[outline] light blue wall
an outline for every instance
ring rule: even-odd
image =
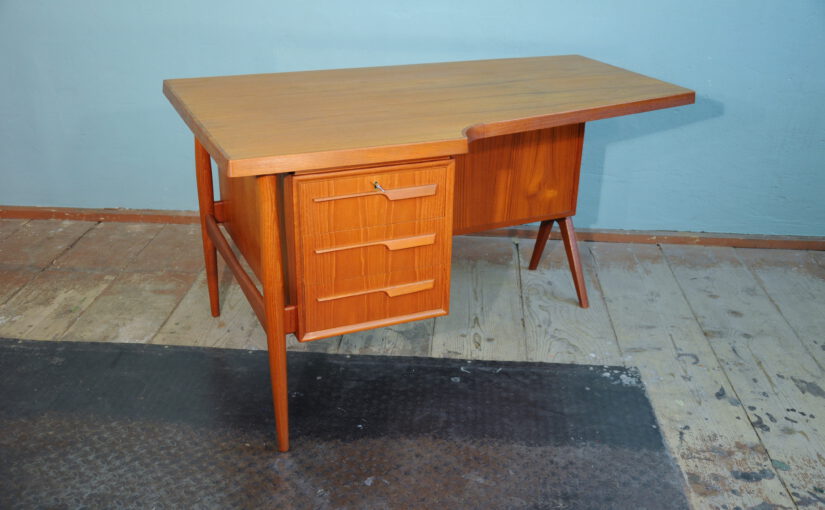
[[[677,230],[825,236],[825,3],[821,0],[699,0],[675,2],[644,0],[613,2],[602,0],[509,2],[436,0],[311,2],[176,0],[127,2],[100,0],[0,0],[0,205],[196,209],[191,135],[160,92],[164,78],[540,55],[579,53],[697,90],[696,105],[588,124],[577,227]]]

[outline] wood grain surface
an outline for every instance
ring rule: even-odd
[[[122,270],[132,262],[132,258],[141,252],[160,232],[164,226],[160,224],[142,223],[125,223],[121,225],[113,223],[100,223],[90,230],[74,245],[72,249],[56,259],[52,264],[55,268],[101,272]],[[100,247],[106,245],[106,250]]]
[[[670,266],[715,354],[736,390],[731,397],[740,403],[765,448],[770,452],[776,475],[789,489],[798,505],[804,501],[823,502],[823,473],[825,469],[825,434],[820,417],[825,410],[825,371],[813,355],[811,346],[802,341],[751,271],[731,248],[666,246],[662,248]]]
[[[469,141],[486,137],[547,128],[693,103],[693,91],[574,54],[565,56],[489,60],[367,68],[165,80],[163,91],[186,123],[230,177],[307,170],[454,155],[467,152]]]
[[[665,257],[657,245],[590,244],[590,250],[595,257],[598,279],[626,365],[638,367],[667,442],[682,469],[692,505],[697,509],[770,508],[793,508],[792,500],[785,490],[770,459],[781,450],[769,454],[762,446],[756,432],[747,419],[747,411],[737,392],[751,388],[763,391],[765,386],[748,381],[732,381],[726,373],[729,368],[725,362],[718,360],[714,348],[697,321],[690,296],[686,297]]]
[[[443,315],[448,311],[452,220],[454,165],[452,160],[443,159],[410,164],[290,176],[286,178],[287,240],[292,267],[289,274],[294,283],[298,322],[297,338],[305,341]]]
[[[278,177],[273,175],[255,177],[259,218],[260,257],[269,263],[262,264],[260,278],[265,311],[265,318],[263,324],[267,340],[267,347],[277,435],[278,448],[282,453],[289,450],[289,441],[286,348],[286,336],[284,316],[284,290],[282,264],[281,230],[279,187]]]
[[[10,268],[23,266],[44,268],[53,262],[55,258],[72,247],[74,242],[82,236],[89,230],[95,227],[96,223],[83,221],[46,220],[42,221],[29,221],[15,229],[4,238],[0,244],[0,267]]]
[[[453,163],[449,160],[348,171],[336,171],[320,174],[300,175],[292,178],[295,192],[292,197],[294,210],[301,225],[300,237],[329,232],[333,232],[406,222],[415,222],[435,218],[441,218],[446,215],[449,189],[447,189],[448,173],[452,173]],[[424,195],[402,194],[407,198],[386,199],[385,193],[375,190],[376,183],[389,192],[424,187],[435,191]]]
[[[447,263],[451,237],[445,233],[444,219],[420,221],[385,225],[364,229],[354,229],[308,237],[301,243],[304,247],[303,262],[304,266],[303,279],[306,283],[330,283],[336,278],[344,279],[379,273],[385,273],[402,270],[412,267],[428,267]],[[320,250],[315,247],[325,247]]]
[[[442,357],[474,359],[525,360],[527,355],[524,337],[524,327],[517,247],[507,239],[492,244],[474,237],[461,236],[454,238],[450,303],[450,315],[436,319],[431,350],[433,356]]]
[[[596,294],[598,298],[593,300],[589,308],[581,308],[578,304],[576,292],[572,281],[564,247],[560,241],[552,241],[548,244],[547,252],[534,270],[527,270],[526,265],[535,242],[519,240],[520,273],[527,359],[531,361],[548,361],[562,363],[579,363],[586,362],[605,365],[621,365],[623,362],[611,322],[598,288],[599,282],[595,275],[595,265],[589,251],[583,246],[581,259],[586,283]]]
[[[519,225],[545,219],[575,215],[584,132],[584,123],[554,128],[485,138],[470,143],[468,154],[456,156],[456,184],[454,212],[454,234],[472,233],[501,227]]]

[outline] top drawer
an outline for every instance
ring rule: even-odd
[[[373,171],[361,169],[355,171],[337,172],[332,177],[328,174],[308,175],[297,175],[294,179],[294,202],[299,205],[302,226],[305,232],[314,234],[364,228],[381,225],[445,217],[447,171],[450,160],[439,161],[377,168]]]

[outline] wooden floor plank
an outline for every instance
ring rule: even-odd
[[[748,421],[741,404],[734,397],[728,381],[658,247],[654,245],[637,245],[593,243],[589,247],[596,259],[598,276],[619,342],[630,364],[639,369],[666,440],[685,474],[694,508],[749,508],[764,504],[790,508],[792,504],[756,434]],[[749,481],[734,473],[770,473]]]
[[[66,251],[53,262],[53,266],[62,269],[68,269],[105,272],[121,271],[162,229],[164,225],[141,223],[100,223],[85,233],[71,248]]]
[[[0,267],[12,268],[22,266],[40,268],[44,268],[88,231],[97,224],[93,222],[55,220],[31,220],[22,225],[0,242]]]
[[[25,224],[29,220],[23,219],[0,219],[0,240],[2,240],[10,235],[16,231]]]
[[[23,267],[14,269],[0,269],[0,306],[7,301],[20,290],[40,272],[36,269]]]
[[[86,341],[148,343],[155,335],[192,285],[197,275],[189,273],[160,272],[162,273],[120,273],[117,277],[80,316],[61,338],[63,340]]]
[[[808,252],[811,258],[818,263],[821,267],[825,268],[825,251],[811,251],[809,252]]]
[[[825,367],[825,267],[820,266],[807,251],[751,249],[737,249],[736,253],[755,275],[773,303],[821,367]]]
[[[361,354],[407,356],[429,356],[435,319],[429,319],[348,334],[342,337],[339,349],[339,353],[352,354]]]
[[[185,225],[181,224],[169,224],[163,226],[162,230],[133,258],[125,270],[142,272],[167,271],[198,273],[203,269],[203,260],[200,224]]]
[[[205,271],[201,271],[196,280],[162,327],[152,339],[150,343],[166,345],[180,345],[261,350],[266,350],[266,336],[255,314],[238,285],[231,280],[231,276],[222,262],[219,266],[221,315],[217,317],[211,317]]]
[[[597,280],[594,276],[592,256],[586,248],[586,244],[582,244],[581,257],[588,292],[591,296],[589,308],[583,309],[579,305],[563,245],[560,241],[549,241],[537,270],[528,270],[527,265],[535,242],[522,240],[519,245],[527,352],[527,360],[565,363],[622,365],[623,362]]]
[[[694,247],[669,245],[662,247],[670,266],[692,309],[733,387],[734,395],[745,407],[749,418],[773,462],[776,472],[800,507],[810,504],[825,505],[824,479],[825,466],[825,390],[825,373],[779,312],[748,268],[743,265],[733,248]]]
[[[115,278],[114,274],[51,270],[41,272],[10,299],[0,307],[0,337],[40,340],[57,340]]]
[[[205,271],[201,271],[195,282],[150,342],[154,344],[261,350],[267,350],[266,335],[257,317],[245,297],[240,287],[227,269],[222,260],[219,264],[219,291],[221,308],[219,317],[211,317]],[[337,339],[327,339],[306,343],[300,343],[290,334],[287,342],[289,350],[332,352],[337,351]]]
[[[432,347],[432,356],[472,359],[526,360],[526,347],[524,336],[523,313],[519,283],[517,248],[510,239],[500,239],[460,236],[453,239],[453,256],[450,311],[449,315],[436,318]]]

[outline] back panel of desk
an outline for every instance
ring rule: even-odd
[[[465,234],[548,219],[567,217],[575,214],[584,131],[584,123],[480,139],[471,143],[469,153],[456,156],[454,234]]]

